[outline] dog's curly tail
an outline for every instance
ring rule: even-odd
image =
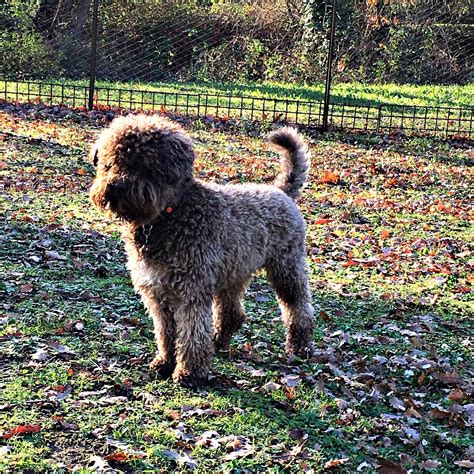
[[[310,164],[310,153],[308,147],[300,134],[294,128],[288,127],[284,127],[271,133],[268,138],[270,142],[279,150],[281,157],[281,171],[276,179],[275,185],[281,189],[289,196],[295,200],[298,199],[301,193],[301,188],[308,178],[308,172]]]

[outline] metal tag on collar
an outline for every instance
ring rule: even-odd
[[[153,225],[149,224],[143,226],[143,234],[145,238],[145,242],[144,245],[145,247],[148,243],[149,236],[150,236]]]

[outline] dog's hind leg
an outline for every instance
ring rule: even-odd
[[[150,369],[157,371],[163,377],[170,377],[174,370],[176,364],[175,353],[175,343],[176,331],[174,317],[172,310],[166,305],[159,302],[157,297],[152,289],[144,289],[140,291],[144,304],[153,320],[155,337],[157,345],[158,353],[150,364]]]
[[[215,332],[214,339],[216,349],[223,350],[228,350],[232,335],[240,328],[245,320],[246,316],[244,309],[242,305],[242,301],[247,282],[242,282],[229,287],[221,291],[214,296],[213,307],[213,316]]]
[[[287,331],[286,348],[287,353],[306,357],[312,354],[313,345],[314,314],[311,301],[311,296],[305,264],[305,258],[303,254],[291,254],[269,261],[265,267],[269,279],[277,294],[281,309],[284,323]]]

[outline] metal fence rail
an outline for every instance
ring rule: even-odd
[[[196,117],[210,117],[228,120],[237,118],[254,121],[279,122],[288,122],[310,127],[321,128],[323,119],[324,102],[261,97],[203,93],[173,92],[103,87],[99,86],[94,89],[93,107],[98,109],[113,108],[146,111],[158,111],[164,113],[176,113]],[[331,103],[328,112],[329,122],[334,129],[361,130],[379,132],[403,131],[407,132],[420,131],[433,134],[449,136],[453,135],[471,137],[474,131],[474,108],[414,106],[391,104],[367,105],[356,105],[345,103]],[[60,104],[87,110],[89,101],[89,85],[64,84],[56,82],[18,81],[0,81],[0,99],[8,103],[37,102],[52,105]]]

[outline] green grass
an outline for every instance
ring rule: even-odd
[[[240,117],[268,121],[280,119],[311,125],[321,125],[324,84],[296,85],[273,83],[254,84],[192,83],[169,82],[165,83],[146,83],[98,81],[96,103],[100,107],[106,104],[120,107],[174,111],[202,116]],[[439,134],[469,134],[472,130],[472,112],[465,111],[426,109],[422,107],[471,108],[474,101],[474,85],[412,85],[390,84],[334,83],[331,90],[331,109],[330,123],[335,127],[350,129],[407,129],[416,129]],[[63,103],[78,107],[87,105],[88,87],[87,81],[58,80],[51,81],[68,87],[9,83],[0,81],[0,96],[9,101],[22,100],[29,94],[31,98],[46,100],[51,96],[55,98],[51,103]]]
[[[375,84],[359,83],[335,83],[331,87],[332,99],[333,103],[342,103],[358,105],[391,104],[414,106],[471,107],[474,102],[474,84],[454,85]],[[211,82],[201,83],[159,82],[147,83],[130,81],[126,82],[99,81],[95,82],[97,87],[120,89],[132,89],[157,92],[203,94],[220,94],[237,96],[262,97],[277,99],[289,99],[313,101],[322,101],[324,97],[324,83],[308,84],[288,84],[271,82],[257,83],[225,83]],[[88,87],[88,80],[53,79],[44,82],[51,82],[63,84],[73,84]],[[5,84],[0,81],[2,90]]]
[[[349,83],[333,83],[331,90],[333,103],[345,103],[359,105],[375,105],[387,103],[401,105],[471,107],[474,101],[474,84],[445,86],[441,85],[379,84]],[[237,96],[264,97],[280,99],[290,99],[314,101],[324,101],[324,83],[298,85],[267,82],[261,84],[249,83],[152,83],[148,84],[138,83],[121,83],[100,81],[98,85],[104,87],[125,88],[129,86],[141,89],[172,92],[182,92],[218,94],[229,94]]]
[[[425,462],[436,461],[433,473],[463,472],[455,463],[467,459],[470,439],[467,407],[472,401],[472,235],[470,202],[472,149],[456,149],[441,140],[334,134],[310,141],[313,154],[311,177],[300,206],[307,224],[308,262],[317,320],[315,335],[317,354],[311,361],[289,360],[283,352],[284,333],[275,297],[263,274],[256,276],[246,295],[247,322],[233,339],[230,353],[215,356],[210,385],[197,393],[153,377],[146,368],[154,353],[152,326],[130,284],[116,223],[107,221],[90,206],[87,193],[94,171],[86,159],[87,148],[100,131],[72,112],[69,119],[22,118],[1,114],[3,151],[0,235],[3,312],[0,316],[0,471],[98,470],[106,457],[116,471],[183,470],[194,464],[196,473],[222,470],[280,472],[324,471],[339,463],[340,472],[375,472],[382,459],[421,473]],[[191,130],[197,149],[196,173],[208,182],[271,182],[278,170],[278,161],[257,132],[225,135],[196,122]],[[1,438],[13,428],[27,423],[41,428],[37,433]],[[335,186],[320,182],[330,169],[341,177]],[[45,360],[32,358],[42,348]]]

